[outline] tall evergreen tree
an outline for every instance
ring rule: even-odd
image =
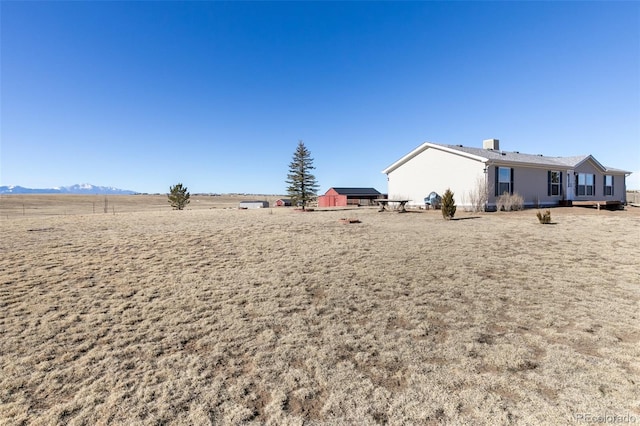
[[[188,191],[187,187],[182,185],[182,183],[178,183],[178,184],[174,186],[170,186],[170,191],[168,195],[168,200],[171,206],[175,209],[179,210],[183,210],[186,205],[190,202],[190,194]]]
[[[318,185],[315,177],[310,171],[316,168],[313,165],[313,160],[310,155],[310,151],[306,148],[302,140],[300,140],[289,167],[289,171],[286,182],[289,185],[287,191],[295,206],[301,201],[303,211],[308,202],[316,196]]]

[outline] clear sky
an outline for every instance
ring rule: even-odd
[[[503,150],[558,156],[591,154],[604,165],[636,172],[627,186],[640,188],[640,3],[636,2],[88,2],[1,2],[0,6],[1,32],[1,114],[0,185],[47,187],[87,183],[145,192],[167,192],[171,184],[182,182],[193,192],[234,192],[283,194],[289,165],[299,140],[303,140],[313,156],[321,194],[332,186],[371,186],[386,193],[386,177],[380,171],[425,141],[481,147],[483,138],[498,138]]]

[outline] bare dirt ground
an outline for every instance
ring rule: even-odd
[[[553,225],[539,225],[534,210],[513,213],[457,214],[458,220],[444,221],[438,211],[378,213],[374,208],[301,213],[289,208],[238,210],[235,197],[217,205],[212,200],[193,202],[186,211],[171,211],[164,197],[139,196],[114,199],[115,210],[104,214],[100,200],[1,197],[0,206],[0,423],[5,424],[410,424],[578,424],[605,415],[640,420],[640,208],[614,212],[577,208],[552,208]],[[340,218],[357,218],[361,223],[340,223]]]

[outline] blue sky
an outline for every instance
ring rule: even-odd
[[[287,170],[299,139],[312,153],[321,194],[332,186],[372,186],[385,193],[387,179],[380,171],[425,141],[480,146],[485,138],[500,138],[501,149],[561,156],[592,154],[604,165],[640,172],[640,3],[634,2],[32,2],[1,1],[1,111],[0,184],[45,187],[89,183],[145,192],[167,192],[170,185],[182,182],[193,192],[285,193]],[[628,179],[628,186],[640,188],[639,173]]]

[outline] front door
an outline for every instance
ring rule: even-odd
[[[574,199],[575,191],[573,185],[575,185],[575,180],[574,171],[572,170],[568,170],[567,173],[565,193],[566,195],[566,200],[570,201]]]

